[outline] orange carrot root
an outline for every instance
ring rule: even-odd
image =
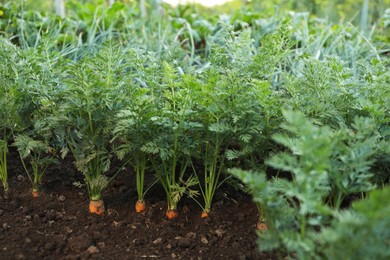
[[[166,216],[168,220],[172,220],[178,217],[178,213],[177,210],[167,210],[166,212]]]
[[[205,211],[202,211],[201,216],[202,219],[205,219],[209,217],[209,213]]]
[[[267,224],[263,222],[258,222],[256,226],[257,230],[260,231],[264,231],[268,230]]]
[[[96,214],[101,215],[105,212],[105,208],[103,200],[90,200],[89,207],[89,209],[90,213],[94,213]]]
[[[144,211],[146,207],[146,205],[144,201],[138,200],[135,205],[135,211],[138,213],[140,213]]]
[[[32,193],[32,197],[35,198],[39,198],[39,192],[38,191],[34,191],[33,189]]]

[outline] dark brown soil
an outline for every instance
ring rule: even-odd
[[[166,204],[163,193],[157,187],[147,195],[147,211],[140,214],[135,213],[134,206],[136,199],[134,176],[124,172],[107,189],[104,195],[106,214],[102,216],[92,215],[88,212],[88,196],[85,189],[74,186],[72,182],[81,180],[81,174],[76,172],[71,162],[64,162],[54,167],[44,177],[40,197],[34,200],[31,195],[31,185],[18,160],[9,161],[10,192],[6,195],[0,190],[0,259],[142,259],[146,258],[171,259],[275,259],[274,255],[257,252],[255,228],[258,214],[249,197],[228,187],[222,188],[216,195],[212,217],[203,221],[200,217],[201,211],[192,200],[185,199],[181,202],[179,210],[180,214],[178,219],[171,221],[165,219]]]

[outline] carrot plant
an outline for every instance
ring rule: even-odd
[[[251,144],[256,136],[260,135],[262,119],[258,110],[253,89],[234,71],[229,71],[229,77],[225,77],[223,74],[219,75],[214,72],[210,71],[207,77],[207,83],[201,85],[199,104],[198,114],[199,120],[203,127],[200,139],[198,158],[203,164],[203,171],[197,171],[198,178],[204,181],[200,187],[204,201],[203,214],[205,218],[210,212],[214,194],[225,178],[223,176],[227,160],[233,161],[248,155],[254,150]]]
[[[390,251],[388,250],[390,243],[390,232],[388,228],[384,228],[390,226],[390,220],[388,216],[390,213],[390,207],[387,202],[390,195],[390,187],[387,185],[386,187],[370,192],[366,198],[362,200],[353,202],[351,209],[342,211],[335,215],[335,217],[330,226],[322,229],[320,233],[316,236],[317,246],[315,251],[320,258],[335,259],[366,259],[370,258],[379,259],[386,259],[390,257]]]
[[[1,84],[2,87],[0,91],[0,106],[3,108],[0,115],[1,116],[0,121],[0,128],[1,132],[0,143],[0,180],[2,183],[5,192],[9,191],[8,190],[8,173],[7,164],[8,144],[8,127],[6,123],[7,116],[6,113],[2,113],[6,111],[8,101],[5,99],[10,97],[7,94],[8,90],[4,89],[6,86],[5,84]]]
[[[42,182],[42,178],[46,171],[47,167],[56,162],[55,153],[54,151],[48,144],[38,140],[35,140],[29,136],[25,134],[26,135],[19,135],[15,137],[15,141],[13,145],[17,147],[25,171],[33,187],[32,192],[33,197],[39,197],[39,186]],[[26,159],[29,163],[29,165],[26,164]]]
[[[153,128],[156,134],[152,141],[145,144],[141,150],[156,155],[159,160],[153,163],[153,166],[157,177],[165,190],[168,207],[166,215],[169,220],[177,216],[177,206],[184,193],[192,196],[196,196],[196,191],[190,188],[197,184],[197,180],[192,176],[186,178],[185,174],[190,162],[192,150],[195,146],[192,136],[199,128],[199,123],[193,120],[195,118],[194,101],[191,97],[192,87],[185,84],[185,75],[182,79],[173,67],[166,62],[162,62],[162,81],[160,86],[162,93],[160,103],[162,107],[153,121]]]
[[[61,76],[61,72],[55,69],[57,64],[53,56],[59,57],[49,52],[49,48],[50,42],[43,42],[35,48],[18,49],[12,67],[12,71],[14,75],[10,83],[12,96],[15,107],[14,117],[12,119],[13,127],[8,129],[13,138],[13,144],[17,149],[21,159],[25,171],[33,187],[33,196],[38,196],[38,190],[45,172],[48,166],[56,161],[55,149],[53,147],[55,143],[55,137],[51,129],[44,127],[54,110],[57,87],[59,86],[58,80]],[[58,73],[56,78],[53,74]]]
[[[117,119],[116,126],[114,130],[114,137],[119,144],[116,152],[119,158],[128,160],[133,167],[136,175],[136,185],[138,197],[138,200],[136,204],[136,212],[142,212],[146,206],[144,199],[145,192],[144,187],[145,174],[147,167],[151,166],[149,160],[149,154],[143,151],[143,147],[154,138],[153,124],[157,111],[154,100],[150,95],[148,89],[142,88],[135,88],[131,94],[130,98],[131,102],[122,110],[117,115]]]
[[[255,201],[261,204],[266,215],[268,230],[259,234],[262,241],[260,250],[271,250],[276,247],[280,251],[295,252],[300,259],[314,250],[314,246],[311,236],[315,228],[325,223],[330,213],[330,209],[323,203],[330,189],[327,173],[329,169],[330,151],[327,146],[331,141],[330,136],[331,130],[326,127],[320,128],[307,122],[302,114],[285,112],[286,123],[281,126],[292,134],[291,136],[279,134],[275,135],[275,140],[291,149],[291,153],[282,152],[270,158],[267,163],[274,168],[290,172],[292,176],[292,181],[277,178],[270,182],[266,181],[265,175],[257,175],[252,173],[235,170],[231,172],[254,190]],[[292,242],[299,241],[299,243]]]
[[[70,151],[74,158],[77,169],[84,175],[84,179],[91,202],[101,200],[102,192],[113,178],[109,178],[104,175],[110,168],[112,153],[110,146],[111,134],[114,128],[114,117],[121,108],[123,98],[125,89],[123,86],[125,81],[124,74],[124,58],[122,50],[108,44],[93,56],[88,55],[78,63],[69,64],[66,69],[68,74],[65,80],[63,90],[59,93],[63,97],[58,109],[54,115],[54,122],[57,122],[65,132],[60,135],[64,138],[63,142],[67,145],[62,148],[63,157]],[[104,212],[104,205],[99,205],[97,209],[91,204],[90,210],[95,213],[100,214]]]
[[[28,56],[22,53],[22,50],[4,38],[0,38],[0,49],[2,50],[0,53],[0,105],[2,109],[0,111],[0,179],[6,192],[8,189],[8,180],[7,157],[9,145],[12,141],[12,137],[15,132],[23,128],[22,116],[28,105],[21,102],[22,100],[21,90],[26,84],[26,82],[31,83],[30,79],[32,70],[30,69],[32,65],[30,63],[38,56],[36,55]]]
[[[388,144],[383,140],[381,135],[378,131],[374,120],[370,118],[355,117],[351,129],[342,128],[337,131],[334,139],[338,141],[333,148],[332,157],[332,168],[329,173],[329,175],[332,185],[332,190],[329,199],[329,204],[338,209],[341,207],[346,197],[353,194],[365,193],[375,188],[374,178],[374,174],[371,168],[382,154],[389,155],[388,148]]]
[[[9,188],[8,183],[8,170],[7,166],[8,144],[10,137],[10,132],[13,128],[17,117],[14,102],[15,101],[14,96],[15,94],[13,80],[15,76],[15,65],[14,61],[17,61],[17,55],[19,50],[8,41],[2,38],[0,40],[0,47],[2,50],[0,54],[0,74],[2,75],[0,78],[0,106],[1,108],[0,113],[0,180],[4,188],[4,191],[7,192]]]
[[[204,202],[202,217],[207,217],[210,213],[214,195],[217,189],[223,182],[223,176],[227,160],[232,161],[248,155],[254,150],[251,144],[261,131],[262,121],[256,95],[256,86],[251,83],[244,69],[249,64],[253,57],[252,52],[253,48],[249,30],[238,33],[232,32],[230,27],[224,23],[221,30],[221,34],[212,49],[210,58],[214,66],[197,75],[199,79],[190,83],[197,93],[194,97],[197,101],[197,117],[202,126],[202,130],[199,137],[197,158],[203,165],[202,171],[192,167],[202,182],[200,188]]]
[[[233,174],[249,185],[256,202],[260,203],[267,218],[268,232],[259,234],[262,240],[260,248],[266,250],[278,249],[290,253],[296,253],[299,258],[315,257],[316,240],[313,238],[322,227],[330,224],[336,212],[340,210],[346,196],[369,191],[374,188],[373,176],[371,169],[378,156],[389,143],[379,136],[372,119],[358,117],[354,118],[353,129],[342,125],[337,129],[333,129],[328,126],[318,125],[309,120],[300,112],[283,112],[286,122],[281,125],[285,132],[273,135],[274,140],[289,149],[287,151],[277,153],[266,161],[267,165],[277,170],[291,173],[291,180],[276,177],[270,181],[266,180],[265,174],[260,175],[233,169]]]

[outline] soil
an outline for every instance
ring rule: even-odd
[[[212,215],[207,219],[201,219],[201,210],[191,199],[183,199],[180,204],[178,218],[169,222],[165,216],[166,205],[163,192],[156,186],[146,196],[147,209],[144,213],[136,213],[134,207],[137,200],[134,175],[128,173],[128,169],[119,175],[106,190],[103,196],[105,202],[106,212],[103,216],[88,213],[89,198],[84,187],[77,187],[72,183],[82,180],[82,175],[76,171],[73,165],[68,159],[51,168],[44,177],[39,198],[32,198],[31,185],[14,151],[9,158],[10,191],[5,195],[1,186],[0,197],[0,259],[170,259],[276,259],[275,255],[258,252],[256,243],[257,237],[255,232],[258,215],[256,208],[248,196],[227,186],[219,190],[215,196]]]

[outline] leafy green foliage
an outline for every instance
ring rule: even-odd
[[[13,145],[16,146],[20,155],[25,171],[33,186],[33,191],[37,192],[41,183],[46,170],[50,165],[57,162],[55,158],[55,152],[45,143],[41,141],[33,139],[27,135],[19,135],[15,137],[15,141]],[[31,174],[28,167],[25,163],[25,160],[28,160],[32,172]]]
[[[192,137],[200,126],[197,122],[193,120],[195,116],[194,106],[196,105],[195,101],[191,97],[193,90],[191,86],[186,84],[186,78],[180,76],[176,70],[167,62],[163,62],[161,68],[163,77],[158,91],[162,93],[158,101],[161,108],[153,121],[153,128],[155,132],[160,134],[155,136],[151,142],[145,144],[141,149],[145,152],[156,155],[156,159],[160,161],[160,164],[154,163],[154,169],[158,178],[166,193],[168,205],[168,209],[176,209],[178,201],[183,193],[182,189],[177,187],[187,187],[192,182],[190,177],[187,181],[184,175],[189,164],[191,156],[195,147],[195,141]]]
[[[145,152],[145,146],[154,140],[155,136],[153,121],[156,120],[157,112],[157,108],[154,102],[154,98],[150,94],[148,89],[136,86],[130,93],[129,102],[124,109],[120,111],[117,115],[116,125],[113,131],[115,143],[117,143],[116,153],[120,159],[128,158],[136,173],[136,180],[138,196],[138,201],[143,201],[144,195],[144,181],[145,171],[152,165],[147,165],[148,157],[149,154]]]
[[[0,74],[2,75],[0,78],[0,105],[3,109],[0,110],[0,133],[1,131],[0,140],[0,181],[2,182],[5,192],[9,191],[8,190],[8,172],[7,165],[8,143],[10,134],[9,131],[14,127],[16,119],[16,107],[14,101],[14,94],[15,96],[14,86],[12,80],[15,75],[15,66],[13,66],[13,62],[17,60],[17,49],[10,42],[0,38],[0,48],[3,50],[0,54]]]
[[[389,247],[390,243],[390,237],[389,228],[390,224],[388,216],[390,212],[389,204],[387,202],[390,195],[390,190],[388,186],[383,189],[371,192],[367,198],[353,203],[351,210],[341,212],[335,215],[335,218],[330,227],[323,228],[320,233],[315,236],[316,241],[318,242],[319,246],[316,250],[321,257],[328,259],[365,259],[369,258],[382,259],[387,259],[390,255]]]
[[[252,192],[254,199],[261,207],[267,223],[270,228],[266,233],[260,233],[260,250],[271,250],[276,249],[296,254],[300,258],[312,258],[317,257],[316,252],[322,252],[318,247],[316,238],[320,229],[329,225],[339,211],[343,201],[347,196],[361,192],[367,192],[375,187],[372,176],[371,169],[381,150],[382,145],[387,145],[380,137],[373,119],[356,117],[351,129],[342,126],[334,130],[327,126],[319,126],[312,123],[300,112],[284,112],[285,122],[280,127],[287,132],[273,135],[274,140],[289,149],[284,152],[279,152],[265,162],[273,168],[291,174],[291,179],[277,178],[267,181],[264,174],[260,175],[235,169],[230,172],[246,184]]]
[[[58,106],[58,109],[53,116],[52,121],[59,131],[65,130],[57,135],[64,137],[62,142],[67,145],[62,148],[62,153],[64,157],[70,150],[76,161],[75,163],[78,170],[84,175],[88,190],[91,199],[100,199],[101,192],[106,185],[107,181],[98,181],[104,179],[103,174],[109,170],[112,154],[110,146],[111,134],[114,128],[114,118],[117,113],[123,106],[124,95],[122,94],[127,90],[122,86],[126,83],[125,68],[123,64],[124,58],[122,51],[117,49],[112,45],[108,45],[93,56],[89,57],[85,57],[83,61],[77,64],[69,64],[66,70],[68,74],[65,79],[66,85],[59,93],[63,98]],[[104,67],[104,71],[100,70]]]

